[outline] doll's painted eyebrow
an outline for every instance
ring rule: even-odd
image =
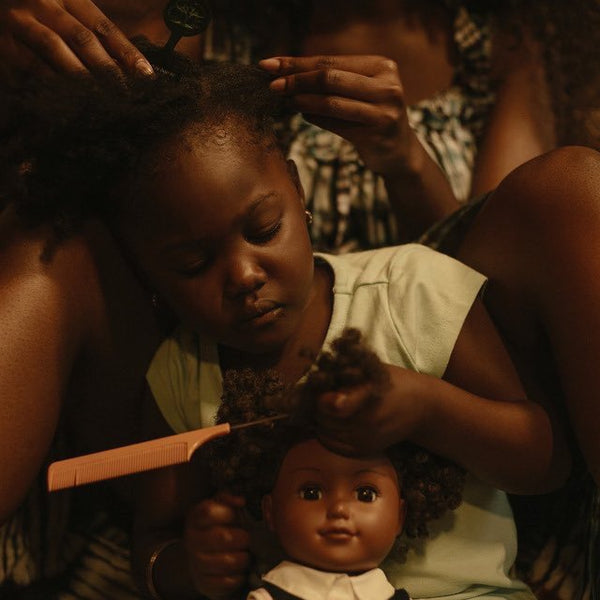
[[[355,476],[367,474],[372,474],[379,475],[377,476],[388,478],[390,474],[379,470],[375,468],[363,468],[365,469],[360,469],[355,472],[354,474]]]

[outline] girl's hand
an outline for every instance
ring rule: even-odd
[[[214,600],[230,598],[246,584],[249,564],[249,534],[240,524],[238,512],[244,505],[244,498],[221,492],[214,497],[200,502],[190,509],[187,515],[184,530],[184,541],[189,559],[189,568],[193,583],[198,592]]]
[[[373,389],[370,384],[323,394],[317,401],[317,421],[319,440],[332,451],[348,455],[367,455],[377,453],[396,443],[410,438],[416,430],[424,415],[424,405],[417,400],[415,372],[398,367],[386,365],[390,375],[391,386],[382,392]]]
[[[303,113],[306,119],[345,138],[355,146],[366,165],[372,170],[384,176],[394,175],[403,170],[411,170],[413,153],[420,150],[420,144],[408,124],[404,92],[395,61],[381,56],[340,55],[336,56],[280,57],[265,59],[259,63],[261,67],[276,77],[271,84],[271,89],[288,97],[290,107]]]
[[[5,80],[17,79],[21,76],[42,76],[57,72],[90,71],[113,69],[117,75],[121,72],[138,73],[145,75],[152,74],[152,68],[144,57],[110,19],[90,0],[3,0],[0,4],[0,55],[2,59],[0,67],[0,77]]]

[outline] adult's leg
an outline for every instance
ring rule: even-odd
[[[571,147],[554,151],[530,161],[509,175],[487,201],[458,249],[457,257],[490,277],[486,298],[487,307],[503,333],[526,385],[538,386],[564,406],[577,441],[596,483],[600,485],[600,436],[597,431],[600,420],[600,154],[590,149]]]

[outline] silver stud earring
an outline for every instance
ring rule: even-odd
[[[312,224],[313,220],[313,216],[311,211],[309,210],[305,210],[305,216],[307,224],[308,225]]]

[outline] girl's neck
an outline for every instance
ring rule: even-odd
[[[310,366],[319,352],[325,340],[331,318],[333,306],[333,275],[328,266],[322,263],[316,263],[315,269],[313,289],[295,333],[281,349],[272,353],[258,355],[223,347],[219,348],[220,363],[222,370],[249,368],[258,370],[271,369],[277,370],[286,383],[294,383],[299,380]]]

